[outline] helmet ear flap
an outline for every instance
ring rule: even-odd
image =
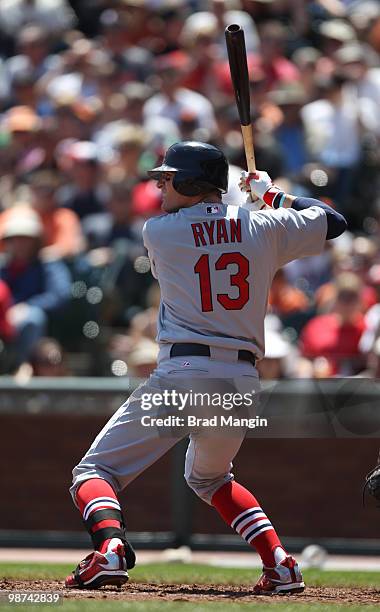
[[[181,173],[176,173],[173,179],[172,185],[175,190],[180,194],[186,196],[196,196],[201,194],[202,190],[201,186],[197,185],[192,178],[182,179],[177,175]]]

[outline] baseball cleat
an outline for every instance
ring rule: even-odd
[[[263,567],[263,573],[262,575],[254,587],[254,593],[258,595],[294,594],[304,591],[305,585],[298,565],[294,558],[288,556],[273,568],[269,568]]]
[[[127,565],[125,557],[125,550],[123,544],[118,544],[114,547],[109,547],[105,553],[101,553],[98,551],[91,552],[85,559],[81,561],[72,574],[67,577],[65,581],[66,588],[89,589],[96,589],[108,585],[120,586],[128,581]]]

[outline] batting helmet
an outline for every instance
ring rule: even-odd
[[[192,141],[187,141],[173,144],[166,152],[162,165],[149,171],[147,174],[155,180],[160,180],[162,172],[174,172],[173,186],[176,191],[182,195],[189,196],[194,196],[214,190],[218,190],[223,193],[227,192],[228,184],[228,163],[226,157],[220,149],[212,145],[200,142]]]

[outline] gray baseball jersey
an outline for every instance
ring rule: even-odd
[[[271,211],[250,212],[242,208],[221,204],[200,203],[189,208],[182,208],[178,212],[153,218],[146,222],[143,231],[144,243],[148,251],[154,276],[158,279],[161,291],[161,299],[157,339],[159,343],[192,342],[225,349],[246,349],[256,354],[259,359],[264,355],[264,321],[271,282],[277,269],[292,260],[320,253],[324,247],[327,230],[327,220],[324,210],[315,206],[301,212],[290,209]]]

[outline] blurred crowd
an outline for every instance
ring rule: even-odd
[[[333,376],[378,376],[380,365],[380,2],[367,0],[0,0],[0,373],[23,377],[81,375],[146,377],[154,368],[158,351],[154,340],[160,292],[151,274],[141,235],[144,220],[160,212],[160,193],[145,171],[160,162],[167,147],[180,140],[201,140],[223,147],[231,165],[229,191],[224,200],[237,206],[244,197],[238,189],[239,173],[245,164],[240,127],[230,79],[224,39],[225,26],[236,22],[244,28],[247,46],[257,167],[267,171],[278,185],[291,194],[320,198],[334,206],[348,218],[349,232],[327,245],[321,256],[291,263],[277,273],[271,290],[266,327],[266,358],[258,365],[263,378],[325,378]]]

